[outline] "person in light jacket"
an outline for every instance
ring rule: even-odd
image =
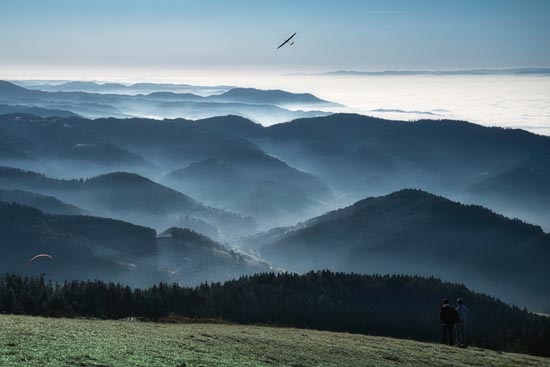
[[[459,298],[457,301],[458,305],[455,310],[456,310],[459,316],[459,320],[456,326],[457,342],[460,347],[466,345],[465,334],[466,325],[468,317],[469,311],[467,307],[463,304],[463,300]]]

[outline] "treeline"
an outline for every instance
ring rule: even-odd
[[[301,275],[268,273],[245,277],[223,283],[204,284],[195,288],[188,288],[163,283],[146,289],[134,289],[123,285],[98,281],[75,281],[58,284],[44,279],[7,275],[0,277],[0,312],[18,314],[73,317],[77,316],[116,319],[134,316],[156,321],[171,315],[179,315],[192,318],[219,318],[227,321],[250,324],[256,323],[380,335],[429,341],[440,341],[439,309],[442,298],[463,298],[471,313],[467,332],[469,344],[487,348],[540,355],[550,357],[550,318],[541,317],[508,305],[491,297],[473,292],[462,285],[444,282],[434,278],[403,276],[386,276],[349,274],[320,271]]]

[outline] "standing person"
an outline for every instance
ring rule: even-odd
[[[459,320],[456,327],[457,341],[459,346],[466,346],[465,335],[466,322],[467,322],[469,310],[463,303],[463,300],[459,298],[457,301],[458,306],[456,307],[456,311],[459,316]]]
[[[450,307],[448,299],[444,299],[442,306],[440,310],[440,315],[442,338],[442,344],[454,345],[454,325],[459,321],[459,316],[457,312],[454,308]]]

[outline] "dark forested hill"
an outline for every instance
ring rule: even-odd
[[[136,285],[170,279],[153,268],[128,264],[97,256],[97,250],[99,246],[136,254],[146,254],[155,252],[155,231],[150,229],[115,220],[94,217],[53,215],[43,213],[34,208],[0,202],[0,268],[7,272],[16,272],[22,274],[39,274],[44,272],[53,279],[98,279],[124,281]],[[29,265],[28,260],[39,253],[49,253],[55,260],[40,260]]]
[[[268,271],[272,268],[266,263],[229,249],[207,237],[188,229],[172,228],[157,236],[155,230],[117,220],[79,215],[57,215],[45,214],[31,207],[0,201],[0,269],[21,274],[30,275],[45,273],[48,277],[60,281],[68,279],[101,279],[109,281],[118,281],[137,286],[147,286],[160,281],[170,281],[188,285],[196,285],[206,281],[222,281],[248,274]],[[53,256],[53,260],[44,258],[28,264],[29,259],[40,253],[47,253]]]
[[[439,308],[442,298],[449,298],[453,304],[456,298],[463,298],[470,311],[467,339],[470,345],[546,356],[550,356],[550,319],[513,308],[493,298],[472,291],[461,285],[428,278],[401,276],[370,276],[322,271],[302,275],[286,274],[259,274],[224,283],[205,284],[193,289],[164,284],[145,289],[133,289],[112,283],[92,282],[69,282],[57,288],[40,278],[24,279],[11,275],[0,277],[0,308],[0,312],[40,315],[44,314],[109,318],[117,319],[132,316],[138,316],[153,320],[166,319],[168,315],[198,318],[216,318],[239,323],[258,323],[350,332],[440,342]]]
[[[27,114],[31,114],[36,116],[45,117],[52,117],[57,116],[66,117],[77,116],[72,112],[64,110],[44,108],[40,107],[16,105],[10,105],[0,104],[0,115],[5,114],[20,113]]]
[[[37,208],[43,212],[52,214],[77,215],[86,214],[86,211],[73,205],[65,203],[52,196],[47,196],[31,192],[19,190],[4,190],[0,189],[0,200],[7,202],[12,202]]]
[[[262,90],[251,88],[234,88],[222,94],[210,96],[209,98],[217,101],[240,102],[245,102],[257,104],[269,104],[282,106],[293,105],[317,105],[334,106],[335,104],[321,99],[309,93],[292,93],[280,90]]]
[[[259,251],[269,261],[294,271],[306,271],[312,269],[329,269],[367,273],[400,273],[433,275],[454,281],[458,281],[523,306],[527,305],[540,310],[550,308],[550,286],[546,280],[550,275],[547,265],[550,260],[550,237],[539,227],[503,217],[479,206],[464,205],[418,190],[404,190],[386,196],[362,200],[349,207],[320,216],[274,236],[267,236],[267,243]]]
[[[337,114],[331,116],[308,119],[295,120],[290,123],[275,125],[265,129],[264,139],[279,140],[283,147],[292,142],[297,143],[307,158],[312,159],[311,155],[317,155],[324,158],[334,154],[347,159],[347,155],[359,149],[369,147],[390,155],[408,160],[421,168],[440,172],[457,173],[470,166],[470,171],[492,168],[499,164],[516,160],[535,154],[548,155],[550,151],[550,137],[540,136],[521,130],[485,127],[466,122],[445,120],[423,120],[411,122],[384,120],[367,116],[344,114]],[[282,157],[293,155],[293,151],[282,155]]]
[[[149,226],[164,227],[176,224],[187,216],[208,222],[226,233],[237,233],[244,227],[254,225],[251,219],[232,213],[206,206],[184,194],[164,186],[139,175],[125,172],[116,172],[85,179],[75,179],[69,180],[55,179],[36,173],[12,168],[0,167],[0,188],[9,189],[23,189],[48,195],[52,195],[88,210],[97,215],[106,215]]]
[[[8,161],[27,160],[32,159],[31,154],[28,152],[33,148],[33,144],[29,141],[16,135],[10,131],[2,129],[0,125],[0,162],[4,161]]]

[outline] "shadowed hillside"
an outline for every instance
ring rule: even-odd
[[[485,291],[522,306],[528,306],[541,310],[548,309],[549,284],[545,281],[550,275],[547,264],[550,259],[550,236],[539,227],[503,217],[481,207],[464,205],[418,190],[404,190],[386,196],[362,200],[349,207],[326,214],[275,235],[265,236],[265,245],[260,245],[260,252],[268,261],[294,271],[306,271],[310,269],[329,269],[367,273],[400,273],[432,275],[455,281],[459,281],[477,289]]]
[[[0,200],[7,202],[11,202],[34,207],[46,213],[54,214],[73,215],[79,215],[86,214],[86,211],[73,205],[65,203],[51,196],[47,196],[26,191],[18,190],[0,190]]]
[[[176,224],[187,216],[208,222],[226,233],[237,233],[245,227],[254,225],[252,219],[243,216],[206,206],[184,194],[159,184],[136,174],[121,172],[116,172],[85,179],[78,179],[69,180],[55,179],[33,172],[4,167],[0,167],[0,187],[10,189],[18,188],[55,196],[88,210],[97,215],[108,215],[127,220],[140,224],[159,227]]]
[[[327,188],[325,195],[321,195],[324,186],[319,181],[317,190],[306,190],[301,187],[308,186],[300,183],[305,180],[315,182],[313,177],[295,175],[296,177],[286,177],[280,168],[287,169],[286,167],[273,167],[272,173],[267,174],[252,165],[243,165],[241,161],[234,164],[230,160],[208,159],[201,161],[195,162],[184,168],[173,171],[166,175],[162,181],[211,205],[255,217],[263,228],[269,228],[277,224],[292,224],[304,217],[310,216],[320,212],[324,206],[318,199],[331,197]],[[279,171],[280,175],[275,174]]]
[[[45,273],[47,277],[59,281],[70,279],[98,279],[122,282],[135,286],[147,286],[160,281],[167,281],[193,286],[208,281],[223,281],[244,275],[272,270],[267,263],[229,249],[207,237],[188,229],[172,228],[157,236],[155,230],[121,221],[110,219],[78,215],[57,215],[45,214],[33,208],[0,201],[0,269],[27,275],[34,275]],[[40,253],[46,253],[54,256],[52,260],[42,259],[29,264],[29,259]]]

